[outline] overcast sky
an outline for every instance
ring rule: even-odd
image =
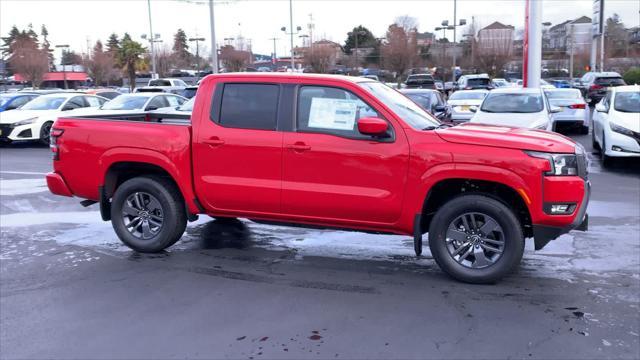
[[[31,22],[38,33],[42,24],[46,24],[50,34],[49,39],[52,44],[69,44],[76,52],[86,52],[88,40],[92,45],[97,39],[104,40],[113,32],[121,34],[128,32],[137,40],[144,33],[149,33],[147,0],[0,0],[0,33],[5,36],[13,24],[23,29]],[[443,20],[453,21],[453,0],[367,0],[293,0],[294,27],[301,26],[306,34],[311,13],[315,24],[314,39],[324,38],[343,43],[347,32],[355,26],[362,24],[371,30],[377,38],[384,36],[387,27],[397,16],[410,15],[417,19],[420,31],[432,31]],[[282,54],[289,51],[289,38],[279,29],[283,26],[289,27],[289,0],[216,0],[215,10],[216,20],[216,36],[219,44],[226,38],[243,36],[252,40],[253,49],[255,53],[270,54],[274,43],[268,39],[277,36],[277,53]],[[183,28],[189,37],[197,35],[207,38],[204,51],[209,52],[209,17],[208,6],[201,5],[209,0],[150,0],[154,32],[159,33],[164,41],[161,46],[171,46],[176,29]],[[480,27],[498,21],[519,28],[523,28],[525,0],[457,0],[457,18],[465,18],[470,23],[473,16]],[[591,16],[592,0],[543,0],[543,19],[554,24],[584,15]],[[605,17],[617,12],[627,27],[638,26],[640,22],[640,0],[605,0]],[[302,40],[295,37],[296,47]]]

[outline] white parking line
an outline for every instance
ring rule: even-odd
[[[45,175],[48,173],[34,172],[29,172],[11,171],[0,171],[0,174],[8,174],[27,175]]]

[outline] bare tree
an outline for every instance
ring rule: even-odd
[[[393,24],[403,29],[406,33],[410,33],[417,30],[419,24],[416,18],[412,17],[408,15],[403,15],[405,16],[400,16],[395,19]]]
[[[34,88],[38,88],[42,82],[45,74],[49,71],[49,63],[48,52],[45,50],[39,49],[37,43],[28,39],[18,39],[10,46],[13,52],[9,60],[9,62],[14,72],[19,74],[27,81],[31,83]]]
[[[416,41],[416,37],[407,32],[404,27],[397,24],[393,24],[387,29],[386,40],[381,49],[383,62],[388,69],[396,73],[397,81],[400,82],[402,76],[407,70],[411,68],[418,58],[417,46]],[[412,32],[416,30],[413,28]]]
[[[156,62],[156,68],[158,73],[160,77],[164,77],[169,76],[172,68],[176,65],[175,58],[166,46],[155,50]]]
[[[507,29],[503,30],[497,31],[492,30],[492,33],[486,34],[480,33],[477,46],[477,59],[482,70],[493,76],[498,75],[510,61],[513,53],[513,33]]]
[[[318,73],[327,73],[335,62],[335,51],[332,47],[325,45],[318,45],[310,47],[305,53],[304,56],[304,64],[312,68],[313,72]]]
[[[234,72],[242,71],[247,65],[251,60],[251,53],[247,51],[236,50],[232,45],[228,45],[221,48],[220,53],[220,59],[224,65],[227,71]]]
[[[113,75],[115,66],[115,60],[112,54],[104,51],[102,43],[98,40],[94,46],[90,57],[86,57],[84,62],[90,75],[93,80],[95,85],[99,86],[105,83],[108,83]]]

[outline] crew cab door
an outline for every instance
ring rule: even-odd
[[[408,164],[409,148],[403,130],[389,121],[389,138],[376,138],[361,134],[357,131],[357,119],[364,117],[386,117],[351,91],[335,87],[314,85],[297,87],[295,123],[293,132],[284,132],[282,209],[285,214],[320,222],[324,219],[336,219],[359,222],[393,224],[398,218],[401,211]]]
[[[213,212],[272,213],[280,212],[282,148],[282,132],[277,131],[278,106],[281,88],[278,84],[232,83],[216,83],[210,107],[202,111],[193,146],[193,163],[195,188],[199,199],[208,211]]]

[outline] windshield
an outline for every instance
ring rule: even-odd
[[[545,95],[546,94],[548,99],[552,100],[559,99],[578,99],[582,97],[581,93],[579,90],[575,89],[567,89],[565,90],[551,90],[545,91]]]
[[[480,100],[484,99],[487,94],[486,92],[478,91],[471,91],[467,92],[461,91],[457,91],[459,92],[454,92],[449,98],[449,100]]]
[[[177,108],[177,110],[181,111],[185,111],[192,112],[195,101],[195,97],[186,102],[182,105]]]
[[[20,108],[26,110],[54,110],[60,108],[60,107],[66,99],[65,97],[51,97],[41,96],[29,102]]]
[[[100,109],[107,110],[142,110],[145,104],[150,97],[151,96],[129,95],[121,95],[105,103]]]
[[[491,113],[532,113],[541,112],[544,108],[542,96],[536,93],[523,93],[519,94],[515,93],[490,93],[485,99],[481,107],[481,111]]]
[[[430,101],[430,96],[428,95],[414,94],[404,94],[408,97],[422,107],[427,110],[431,108]]]
[[[367,90],[374,96],[392,110],[393,112],[414,129],[421,130],[430,127],[436,127],[440,125],[440,122],[407,97],[395,90],[379,82],[364,82],[359,84],[363,88]]]
[[[625,85],[625,83],[623,79],[619,77],[600,77],[595,80],[595,84],[605,86],[614,86]]]
[[[615,110],[622,112],[635,113],[640,113],[640,92],[618,92],[615,97]]]

